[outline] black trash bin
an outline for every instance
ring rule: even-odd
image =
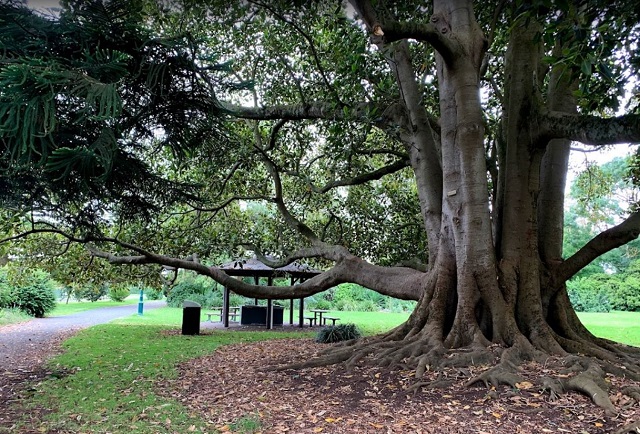
[[[183,303],[182,335],[199,335],[200,327],[201,312],[201,308],[200,304],[186,299]]]

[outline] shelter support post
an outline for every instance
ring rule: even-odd
[[[229,297],[230,293],[229,288],[225,286],[224,288],[223,295],[223,308],[221,314],[222,314],[222,318],[223,326],[225,327],[229,327]]]

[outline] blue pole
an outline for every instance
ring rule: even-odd
[[[143,315],[143,289],[140,289],[140,294],[138,306],[138,315]]]

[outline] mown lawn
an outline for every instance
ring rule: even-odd
[[[121,302],[117,302],[110,300],[99,300],[95,302],[77,301],[70,301],[67,303],[64,301],[59,301],[53,311],[46,316],[56,317],[68,315],[88,310],[99,308],[117,306],[134,304],[138,303],[139,297],[137,296],[131,295]]]
[[[640,312],[631,312],[614,311],[607,313],[578,313],[578,316],[588,329],[597,336],[609,339],[630,345],[640,346]]]
[[[198,415],[188,413],[180,402],[155,394],[154,383],[158,378],[174,378],[177,374],[175,367],[178,363],[212,352],[221,345],[267,339],[298,337],[314,338],[315,333],[307,330],[242,332],[227,330],[208,330],[201,336],[181,336],[178,332],[182,317],[182,309],[160,308],[144,312],[143,316],[134,315],[88,329],[65,342],[66,352],[51,362],[52,375],[48,380],[34,385],[27,403],[52,410],[38,425],[28,427],[42,432],[143,433],[204,432],[215,433],[217,428]],[[640,313],[614,312],[606,314],[580,314],[581,318],[596,335],[640,346]],[[365,334],[378,333],[398,325],[408,317],[408,313],[364,312],[331,312],[330,315],[339,317],[341,323],[353,322],[357,324]],[[229,429],[236,433],[260,431],[259,420],[254,418],[249,422],[241,420]]]

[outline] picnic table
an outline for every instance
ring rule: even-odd
[[[328,311],[330,310],[314,309],[309,310],[314,313],[313,322],[315,324],[319,325],[323,325],[323,314],[330,312]]]
[[[213,322],[212,316],[217,316],[220,322],[223,321],[223,307],[216,307],[209,309],[213,312],[205,312],[208,321]],[[240,307],[229,307],[229,316],[232,321],[236,321],[240,315],[239,310],[240,312]]]

